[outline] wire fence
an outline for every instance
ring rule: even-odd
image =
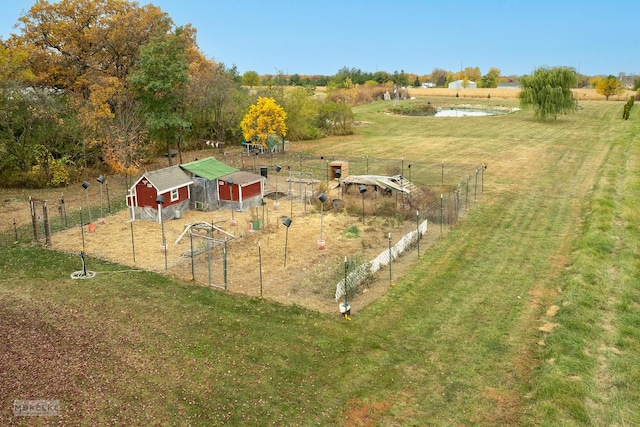
[[[367,196],[366,203],[359,204],[358,194],[349,189],[345,190],[351,199],[350,214],[356,217],[367,211],[367,215],[390,216],[404,223],[402,237],[372,260],[359,260],[360,254],[344,261],[347,277],[333,283],[336,299],[346,296],[355,296],[372,276],[388,267],[389,281],[393,281],[391,264],[408,250],[418,248],[428,229],[430,234],[442,237],[464,217],[473,204],[482,198],[484,191],[485,166],[482,162],[476,166],[468,164],[451,164],[440,162],[411,162],[401,159],[353,158],[322,158],[296,153],[286,155],[254,154],[245,152],[223,158],[224,162],[245,170],[267,175],[272,179],[277,175],[281,178],[279,190],[290,195],[279,200],[287,203],[282,209],[288,213],[288,203],[304,203],[307,214],[306,203],[311,204],[317,196],[322,182],[337,182],[332,177],[330,167],[332,162],[348,163],[348,175],[402,175],[416,186],[418,190],[407,194],[396,192],[389,197]],[[207,276],[211,268],[211,260],[220,259],[211,245],[207,251],[194,257],[192,263],[197,282],[215,286],[215,280],[211,281]],[[253,270],[255,277],[242,276],[244,280],[262,286],[262,271],[256,265],[247,269]],[[229,277],[229,288],[232,292],[236,286],[234,277]],[[315,187],[311,183],[311,189],[302,181],[316,179]],[[291,194],[297,191],[300,197],[291,198]],[[423,244],[426,251],[427,244],[426,239]],[[309,209],[312,214],[318,209]],[[230,242],[231,248],[237,243]]]
[[[331,163],[338,161],[348,165],[348,175],[402,175],[420,190],[409,193],[396,192],[389,197],[368,196],[367,203],[352,203],[349,207],[353,216],[364,215],[366,209],[367,215],[388,216],[405,223],[403,237],[373,259],[353,265],[354,256],[347,267],[350,271],[346,279],[334,284],[336,297],[355,295],[367,278],[388,267],[391,279],[393,261],[405,251],[418,245],[429,228],[429,234],[443,237],[484,194],[485,164],[476,165],[439,162],[410,162],[404,159],[383,159],[368,157],[342,158],[309,156],[302,153],[258,154],[238,152],[217,157],[222,161],[240,169],[274,177],[286,173],[300,180],[314,180],[318,182],[308,191],[306,184],[297,203],[302,202],[311,207],[322,182],[337,182],[331,176]],[[193,247],[180,263],[195,282],[226,290],[228,282],[233,282],[233,277],[227,277],[226,243],[212,236],[195,236]],[[85,231],[93,220],[126,208],[125,196],[113,194],[108,204],[96,204],[97,192],[92,205],[85,203],[86,199],[77,195],[73,204],[61,196],[48,201],[48,226],[53,233],[77,227],[80,233]],[[0,225],[0,245],[34,243],[45,245],[46,224],[43,212],[37,210],[32,217],[36,221],[14,220]],[[270,223],[279,221],[265,219],[264,207],[261,216],[259,209],[252,232],[258,232]],[[256,270],[253,282],[262,284],[261,271]],[[284,214],[287,209],[284,205],[278,215]],[[352,200],[360,201],[350,193]],[[282,166],[276,173],[276,165]],[[290,181],[282,186],[293,185]],[[318,212],[314,207],[310,213]],[[275,215],[275,211],[267,214]]]
[[[0,245],[13,244],[21,244],[33,242],[46,245],[47,225],[52,234],[65,230],[78,227],[82,224],[85,226],[89,226],[91,222],[96,221],[101,217],[101,212],[99,207],[93,206],[89,208],[85,206],[70,205],[59,200],[47,201],[48,215],[45,216],[42,211],[38,209],[35,213],[35,222],[30,218],[26,224],[24,218],[18,219],[13,217],[3,224],[0,224],[1,229],[0,234]],[[116,212],[125,208],[125,203],[120,201],[111,205],[110,209],[104,209],[103,214],[110,214]],[[24,202],[27,207],[29,202]]]
[[[285,174],[292,170],[298,173],[303,173],[319,181],[331,181],[331,165],[334,161],[348,164],[348,174],[353,175],[401,175],[416,185],[423,186],[437,187],[451,185],[458,182],[464,177],[473,177],[475,167],[480,172],[481,164],[474,166],[465,163],[433,162],[417,161],[405,159],[394,159],[376,158],[368,156],[356,157],[327,155],[313,156],[302,152],[266,153],[245,150],[230,152],[223,151],[215,155],[219,160],[233,167],[258,174],[274,174],[276,166],[280,166]]]
[[[374,259],[361,264],[357,266],[340,281],[336,286],[335,300],[337,300],[344,296],[346,302],[350,291],[353,296],[361,284],[371,276],[379,271],[384,267],[389,265],[389,280],[391,284],[393,279],[391,265],[390,264],[406,250],[415,245],[419,245],[419,241],[424,234],[426,234],[428,226],[428,220],[424,220],[421,224],[418,225],[417,229],[406,234],[395,244],[391,245],[391,236],[389,233],[389,248],[381,253]],[[346,257],[345,260],[345,273],[348,269],[348,265]]]
[[[24,191],[16,194],[15,199],[21,198],[19,202],[14,200],[9,206],[10,212],[5,211],[0,217],[0,245],[29,243],[33,242],[46,245],[47,226],[52,234],[72,228],[79,228],[80,224],[87,226],[103,217],[122,210],[126,207],[126,193],[127,183],[132,178],[121,175],[113,175],[98,184],[93,183],[85,188],[79,184],[59,190],[32,190],[33,197],[24,198]],[[5,202],[12,199],[8,196]],[[30,201],[36,201],[31,205]]]

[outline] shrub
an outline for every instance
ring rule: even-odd
[[[348,228],[345,232],[345,237],[350,238],[356,238],[360,237],[360,231],[357,225],[352,225],[352,226]]]
[[[417,116],[434,116],[436,113],[436,108],[429,103],[425,104],[419,103],[410,103],[391,107],[389,110],[391,113],[400,115]]]
[[[62,157],[64,158],[56,159],[51,161],[50,170],[52,176],[50,182],[50,186],[55,187],[60,187],[68,185],[70,182],[70,174],[67,166],[73,163],[66,157]]]
[[[624,120],[628,120],[629,119],[631,110],[634,104],[634,97],[632,96],[627,102],[624,107],[623,112],[623,118]]]

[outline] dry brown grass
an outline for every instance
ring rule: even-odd
[[[415,229],[415,222],[392,220],[383,215],[373,216],[374,200],[366,199],[366,224],[362,224],[361,197],[348,195],[343,198],[344,210],[337,212],[328,207],[323,216],[323,237],[325,250],[318,249],[321,216],[318,208],[309,205],[305,207],[295,199],[292,207],[287,197],[279,200],[279,210],[274,210],[273,201],[269,200],[264,213],[265,227],[255,232],[249,227],[251,222],[263,218],[261,209],[234,213],[237,226],[231,226],[231,211],[219,210],[210,212],[192,211],[183,212],[180,218],[165,221],[164,228],[168,249],[167,253],[168,275],[189,282],[192,278],[191,259],[183,255],[190,253],[190,241],[188,233],[175,244],[187,224],[202,221],[214,224],[237,237],[228,243],[228,292],[255,297],[260,296],[261,266],[264,298],[291,305],[299,305],[323,312],[336,312],[336,303],[333,296],[336,283],[341,279],[333,274],[346,255],[350,259],[358,257],[363,261],[370,260],[388,248],[387,234],[391,232],[394,243],[407,233]],[[85,227],[83,236],[79,226],[54,234],[52,240],[52,249],[70,253],[79,253],[84,247],[87,255],[141,269],[165,273],[165,261],[161,246],[162,226],[156,222],[138,220],[133,223],[134,246],[128,211],[124,210],[106,217],[104,223],[96,223],[95,231],[91,232]],[[386,275],[367,285],[366,292],[358,294],[358,307],[362,308],[387,291],[389,283]],[[205,253],[196,257],[195,283],[201,285],[207,284],[207,259]],[[214,255],[214,284],[221,285],[220,256]],[[399,274],[415,260],[416,256],[406,256],[404,266],[401,258],[393,269]],[[293,208],[293,221],[288,234],[281,220],[291,213]],[[421,244],[425,248],[436,240],[437,235],[424,236]],[[346,235],[346,230],[354,226],[358,227],[359,237],[351,238]],[[338,190],[327,191],[329,199],[340,198]],[[284,262],[285,242],[287,243],[286,267]],[[224,234],[217,234],[213,237],[224,238]],[[197,239],[194,246],[203,244]],[[132,259],[135,248],[135,265]]]
[[[500,99],[515,99],[519,95],[520,89],[494,88],[464,88],[460,89],[438,88],[431,88],[427,89],[417,88],[407,90],[409,95],[415,97],[456,97],[456,92],[459,98],[488,98],[488,97]],[[574,96],[578,101],[595,100],[602,101],[606,100],[605,96],[598,94],[595,89],[589,88],[581,88],[579,89],[572,89]],[[617,100],[626,100],[637,93],[629,90],[618,96],[610,97],[610,101]]]

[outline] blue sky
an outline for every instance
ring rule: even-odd
[[[479,67],[483,75],[492,67],[498,67],[504,75],[526,75],[539,66],[570,66],[587,75],[628,73],[640,75],[640,34],[637,30],[640,8],[640,0],[619,0],[613,3],[589,0],[515,0],[467,1],[398,0],[394,2],[377,0],[271,1],[243,0],[141,0],[140,4],[153,3],[169,14],[177,25],[192,24],[198,31],[197,42],[206,56],[229,66],[236,65],[240,73],[252,70],[262,74],[314,74],[333,75],[344,66],[369,72],[382,71],[403,71],[420,75],[428,74],[436,67],[455,72],[466,67]],[[6,39],[21,13],[28,10],[36,0],[3,0],[0,9],[0,37]]]

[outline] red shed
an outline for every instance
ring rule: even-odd
[[[127,196],[127,203],[131,212],[131,219],[161,220],[179,217],[181,212],[189,210],[190,191],[189,186],[194,183],[189,176],[177,165],[145,173],[131,187]],[[156,200],[159,195],[164,196],[164,203],[159,210]]]
[[[260,175],[244,171],[237,171],[221,177],[217,179],[220,205],[241,211],[245,211],[252,206],[260,206],[262,202],[262,198],[264,194],[264,185],[266,178]]]

